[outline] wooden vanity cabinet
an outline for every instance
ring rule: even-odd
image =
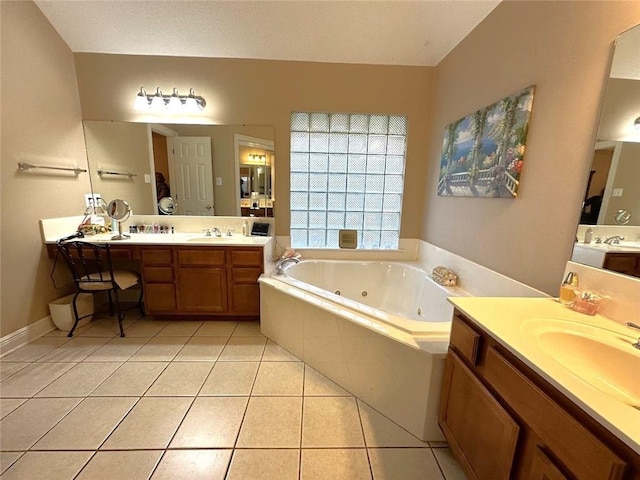
[[[142,266],[142,272],[145,307],[147,313],[153,314],[171,313],[177,311],[177,304],[174,265],[174,250],[170,247],[140,247],[140,258]]]
[[[232,313],[237,314],[260,315],[260,296],[258,278],[261,274],[263,270],[263,253],[261,249],[236,247],[229,251],[230,257],[229,274],[230,272],[229,285],[229,308]]]
[[[208,315],[253,318],[258,318],[260,313],[260,296],[258,278],[264,271],[264,252],[262,246],[193,246],[110,244],[111,256],[118,268],[140,270],[143,282],[145,309],[148,314],[161,316],[168,315]],[[55,258],[57,251],[56,244],[47,244],[46,248],[50,258]]]
[[[450,345],[444,377],[439,417],[439,423],[455,456],[471,479],[491,480],[508,479],[583,479],[587,480],[612,479],[631,480],[640,478],[640,457],[626,445],[545,380],[505,349],[494,339],[457,310],[453,319]]]
[[[603,267],[605,269],[637,277],[640,277],[640,253],[607,253],[604,260]]]
[[[180,248],[176,249],[177,257],[177,285],[179,301],[179,309],[181,313],[222,313],[227,312],[227,302],[226,249],[222,248],[192,247],[194,248]]]
[[[199,315],[259,317],[260,307],[258,278],[263,272],[263,247],[223,246],[140,246],[140,257],[145,295],[145,306],[148,313],[158,315]]]

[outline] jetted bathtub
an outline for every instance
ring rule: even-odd
[[[424,441],[438,441],[444,438],[437,424],[437,417],[442,375],[448,342],[453,308],[446,298],[451,295],[466,295],[461,289],[438,286],[428,273],[410,264],[393,262],[308,260],[287,266],[281,275],[262,276],[260,280],[262,333]]]

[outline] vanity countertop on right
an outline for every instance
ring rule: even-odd
[[[539,375],[638,454],[640,454],[640,349],[633,346],[639,341],[640,331],[599,315],[590,316],[573,311],[551,298],[499,298],[453,297],[448,300],[470,320],[487,333],[514,356]],[[640,317],[627,319],[640,325]]]

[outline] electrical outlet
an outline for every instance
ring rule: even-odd
[[[222,186],[223,182],[222,181],[222,177],[216,177],[216,185],[218,186]]]
[[[622,197],[623,193],[623,188],[614,188],[612,191],[612,197]]]
[[[85,197],[85,207],[87,208],[91,208],[98,204],[100,200],[102,200],[101,194],[93,194],[89,193],[84,195]]]
[[[151,179],[150,174],[144,174],[144,182],[148,184],[151,183]]]

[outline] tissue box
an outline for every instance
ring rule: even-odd
[[[456,286],[458,278],[457,275],[447,268],[443,266],[438,266],[433,269],[432,273],[432,277],[435,282],[441,285],[446,286]]]

